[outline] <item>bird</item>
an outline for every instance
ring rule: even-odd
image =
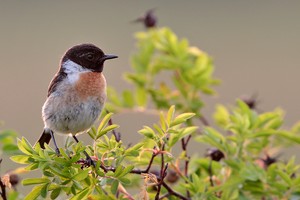
[[[53,134],[71,135],[78,143],[77,135],[87,132],[99,117],[103,109],[106,99],[106,80],[103,74],[103,67],[106,60],[117,58],[119,56],[106,54],[98,47],[93,44],[85,43],[76,45],[67,50],[61,59],[58,72],[54,76],[50,83],[48,90],[47,98],[42,108],[42,117],[44,124],[44,128],[42,134],[35,144],[39,143],[40,147],[45,149],[45,143],[49,144],[52,137],[56,152],[59,156],[59,150]],[[91,159],[86,152],[84,152],[88,159]]]

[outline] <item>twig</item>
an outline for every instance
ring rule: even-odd
[[[119,192],[124,194],[126,196],[124,197],[130,200],[134,200],[134,198],[130,195],[132,194],[129,194],[123,186],[122,184],[119,184],[118,189]]]
[[[213,177],[212,170],[212,159],[210,159],[209,168],[208,167],[209,177],[210,184],[213,188],[214,185],[212,177]]]
[[[164,154],[161,154],[161,165],[160,176],[160,180],[157,186],[158,188],[157,187],[157,192],[155,198],[155,200],[159,200],[159,195],[161,190],[161,186],[164,178],[165,176],[166,170],[168,166],[168,163],[165,167],[164,160]],[[163,144],[162,147],[162,151],[164,151],[165,144]]]
[[[155,157],[160,153],[158,152],[154,151],[151,158],[147,167],[145,170],[135,169],[134,169],[129,173],[138,174],[147,173],[149,172],[152,165]],[[113,173],[116,169],[113,167],[105,167],[102,163],[100,167],[105,171],[103,172],[113,171]],[[154,150],[157,148],[155,147],[154,147]]]
[[[170,196],[170,193],[167,193],[165,194],[158,199],[161,200]]]
[[[1,194],[1,196],[3,200],[7,200],[6,193],[6,187],[2,181],[3,180],[0,180]]]
[[[141,172],[143,173],[148,173],[152,165],[154,159],[157,155],[157,153],[153,152],[152,156],[149,163],[147,168],[146,169]]]
[[[186,157],[184,170],[184,174],[187,178],[188,176],[188,169],[190,157],[187,154],[187,147],[189,140],[190,142],[191,136],[190,134],[185,141],[184,137],[183,139],[182,137],[181,144],[182,142],[182,148],[184,152],[185,150],[185,157]],[[187,197],[190,197],[190,193],[187,189],[186,194],[187,192]],[[186,181],[185,181],[186,183],[188,182]]]
[[[178,197],[183,200],[189,200],[189,198],[184,197],[184,196],[179,193],[178,193],[175,191],[163,181],[162,184],[166,189],[169,193],[171,195],[177,196]]]
[[[121,139],[121,135],[120,132],[117,133],[114,128],[112,131],[112,133],[115,137],[115,139],[118,143]],[[108,122],[109,125],[113,125],[112,118],[110,118]]]
[[[183,195],[175,191],[169,186],[164,182],[164,178],[165,178],[168,167],[168,162],[165,166],[164,164],[164,160],[162,156],[163,161],[162,164],[164,165],[161,165],[162,167],[160,175],[161,177],[158,178],[159,182],[157,186],[160,187],[162,186],[166,188],[168,192],[168,193],[162,196],[162,197],[166,197],[172,195],[184,200],[188,200],[190,199],[183,196]],[[153,152],[152,156],[148,165],[146,169],[143,170],[139,169],[134,169],[129,172],[132,174],[138,174],[149,173],[151,167],[154,159],[157,155],[161,153],[163,157],[163,153],[159,152]],[[116,168],[112,167],[106,167],[101,164],[100,168],[101,167],[105,172],[111,171],[115,172],[116,170]],[[157,197],[156,199],[162,199],[158,197]],[[160,193],[159,191],[158,194]]]
[[[184,200],[188,200],[190,199],[183,196],[183,195],[175,191],[169,186],[165,183],[163,179],[160,179],[160,184],[167,189],[168,192],[169,193],[162,196],[167,196],[165,197],[172,195]],[[133,169],[130,173],[134,174],[138,174],[149,173],[149,170],[151,167],[154,157],[158,155],[159,154],[153,154],[150,162],[147,168],[148,169],[143,170],[137,169]],[[101,166],[102,170],[103,168],[105,172],[111,171],[115,172],[116,168],[110,167]],[[164,178],[166,175],[166,171],[168,167],[168,165],[167,164],[164,168],[163,173]],[[161,199],[160,197],[159,199]]]

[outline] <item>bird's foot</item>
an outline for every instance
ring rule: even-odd
[[[59,148],[55,148],[56,155],[59,156],[60,156],[60,152]]]

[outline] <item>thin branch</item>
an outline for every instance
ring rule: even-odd
[[[125,198],[130,200],[134,200],[134,199],[131,194],[129,194],[125,188],[124,188],[122,184],[119,184],[118,189],[119,192],[124,194],[125,196],[124,195]]]
[[[168,164],[165,164],[167,165],[163,167],[162,175],[163,176],[159,178],[159,184],[166,188],[168,192],[169,193],[164,195],[164,196],[168,196],[172,195],[181,198],[179,199],[188,200],[190,199],[183,196],[183,195],[175,191],[169,186],[163,180],[166,175],[166,171],[168,167]],[[153,154],[150,161],[148,166],[145,170],[135,169],[131,170],[130,174],[131,173],[134,174],[138,174],[149,173],[149,171],[153,162],[154,158],[160,153],[153,153]],[[112,167],[106,167],[102,165],[100,167],[106,172],[111,171],[115,172],[116,168]],[[160,199],[162,198],[157,198]]]
[[[157,155],[157,153],[153,152],[152,156],[149,163],[147,168],[140,173],[148,173],[152,165],[154,159]]]
[[[188,200],[190,199],[186,197],[175,191],[168,185],[163,181],[162,184],[166,189],[169,193],[170,195],[174,195],[174,196],[178,197],[183,200]]]
[[[160,180],[157,186],[158,188],[157,187],[157,192],[155,198],[155,200],[159,200],[159,195],[161,190],[161,186],[164,178],[165,176],[166,170],[168,166],[168,163],[165,167],[164,160],[164,154],[161,154],[161,165],[160,176]],[[162,151],[164,151],[165,144],[163,144],[162,147]]]
[[[121,139],[121,133],[119,132],[117,133],[114,128],[112,131],[112,133],[115,137],[115,139],[118,143]],[[113,125],[112,118],[110,118],[108,122],[109,125]]]
[[[210,184],[213,188],[214,185],[212,177],[213,177],[212,170],[212,159],[210,159],[209,168],[208,167],[209,177]]]
[[[0,180],[1,194],[1,196],[3,200],[7,200],[6,193],[6,187],[2,181],[3,180]]]
[[[187,146],[191,138],[191,135],[189,135],[186,140],[183,137],[181,141],[183,151],[185,151],[185,158],[186,158],[184,166],[184,173],[185,177],[188,177],[188,169],[190,157],[187,154]],[[190,192],[187,190],[186,192],[188,197],[190,197]],[[185,181],[186,183],[188,182],[186,181]]]
[[[156,152],[154,151],[147,167],[145,170],[135,169],[134,169],[129,173],[138,174],[147,173],[149,172],[152,165],[155,157],[160,153],[158,152]],[[116,169],[113,167],[105,167],[102,163],[100,166],[104,171],[105,172],[111,171],[115,172]],[[156,147],[153,148],[156,149]]]
[[[172,194],[169,193],[167,193],[165,194],[159,198],[159,200],[163,200],[163,199],[168,197]]]

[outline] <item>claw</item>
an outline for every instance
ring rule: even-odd
[[[60,157],[60,151],[57,147],[55,150],[55,151],[58,157],[59,155]]]

